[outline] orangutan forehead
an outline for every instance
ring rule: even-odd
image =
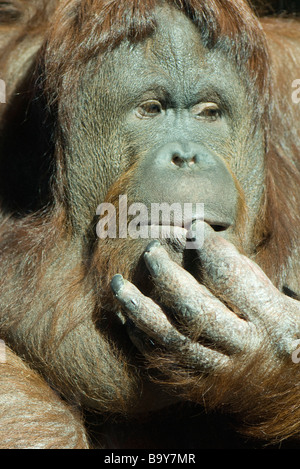
[[[95,57],[101,57],[103,53],[109,53],[124,41],[129,40],[134,44],[152,36],[157,29],[163,30],[166,41],[177,35],[183,49],[186,44],[185,35],[186,26],[190,31],[194,23],[195,39],[198,43],[197,28],[201,33],[204,46],[210,49],[217,45],[224,50],[232,52],[232,56],[239,64],[243,64],[255,73],[259,86],[266,81],[264,72],[268,64],[264,37],[259,24],[244,2],[236,1],[187,0],[183,1],[167,0],[146,0],[140,1],[113,0],[100,2],[96,1],[84,2],[63,2],[56,15],[47,42],[46,60],[51,81],[52,69],[55,76],[53,87],[57,90],[57,70],[60,76],[68,75],[75,77],[80,69],[80,65]],[[74,81],[70,80],[70,89]]]
[[[178,70],[182,67],[186,72],[186,64],[193,60],[200,61],[205,54],[205,47],[204,47],[201,33],[196,25],[181,11],[169,6],[167,3],[155,10],[157,27],[155,31],[147,41],[147,49],[158,58],[161,63],[167,62],[169,66],[173,66]]]
[[[101,2],[92,0],[88,2],[63,2],[56,13],[47,39],[44,60],[47,78],[47,98],[50,103],[55,103],[62,99],[66,109],[73,90],[86,72],[87,64],[96,59],[101,66],[106,58],[122,45],[129,43],[133,48],[147,41],[156,40],[155,55],[162,54],[160,63],[166,62],[166,50],[164,45],[168,43],[168,65],[172,63],[175,68],[187,69],[186,59],[189,55],[197,58],[197,63],[202,59],[203,53],[194,54],[203,45],[207,51],[220,51],[229,59],[229,63],[238,67],[240,76],[243,77],[256,115],[256,121],[266,120],[269,111],[270,83],[271,79],[268,50],[265,44],[265,38],[258,20],[243,1],[219,0],[143,0],[143,2],[136,0],[105,0]]]
[[[187,26],[184,30],[185,36],[185,43],[181,44],[181,39],[171,27],[166,32],[159,29],[153,37],[133,45],[126,40],[115,50],[106,56],[100,68],[93,71],[92,80],[89,72],[83,80],[84,86],[90,93],[90,87],[96,87],[101,96],[110,97],[109,108],[112,109],[114,103],[118,112],[120,104],[120,90],[122,90],[122,103],[130,105],[149,99],[158,99],[174,107],[188,107],[199,101],[213,101],[227,109],[236,108],[240,106],[239,98],[244,94],[244,81],[233,63],[221,52],[217,51],[211,52],[203,47],[200,34],[192,28],[191,33]],[[195,47],[187,51],[183,47],[195,40]],[[167,34],[172,37],[169,42],[165,40]],[[115,87],[107,86],[114,82]],[[233,86],[227,87],[228,81]]]

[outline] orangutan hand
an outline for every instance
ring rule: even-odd
[[[233,386],[241,367],[247,368],[247,378],[254,382],[256,377],[250,375],[257,373],[257,366],[247,366],[251,363],[260,362],[260,379],[287,362],[294,368],[292,356],[300,337],[300,302],[286,296],[277,289],[258,266],[248,258],[240,254],[234,246],[220,236],[209,226],[205,224],[204,244],[200,246],[195,245],[198,260],[209,288],[199,283],[192,275],[170,259],[163,247],[156,240],[149,245],[144,257],[159,296],[159,303],[141,294],[135,286],[118,275],[112,280],[112,289],[129,320],[129,332],[132,339],[141,352],[149,358],[154,355],[151,366],[160,369],[164,375],[168,375],[172,383],[180,382],[178,370],[187,369],[195,377],[203,374],[207,376],[232,376],[232,382],[228,379],[228,387]]]

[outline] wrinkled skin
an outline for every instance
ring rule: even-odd
[[[291,358],[300,337],[299,302],[283,294],[282,285],[277,289],[256,263],[256,228],[260,220],[266,172],[264,130],[254,115],[255,90],[253,97],[246,85],[247,80],[236,67],[232,58],[218,48],[207,50],[202,44],[200,32],[182,13],[165,6],[156,10],[158,26],[153,36],[139,42],[124,41],[105,56],[100,66],[92,59],[82,72],[80,84],[72,97],[68,133],[64,135],[63,194],[67,216],[62,222],[68,227],[63,233],[58,220],[65,212],[50,214],[37,227],[31,219],[20,228],[15,241],[13,222],[9,220],[4,228],[3,271],[3,310],[1,334],[14,351],[28,361],[71,403],[106,413],[133,415],[158,409],[178,401],[204,404],[206,409],[229,410],[251,425],[267,424],[254,435],[268,440],[289,436],[288,423],[286,432],[275,430],[277,420],[284,420],[291,405],[288,392],[298,383],[298,368]],[[128,204],[143,203],[149,210],[151,203],[204,203],[204,221],[196,222],[204,231],[204,244],[197,240],[192,251],[185,248],[198,215],[195,211],[186,228],[177,229],[181,239],[160,239],[151,243],[151,239],[95,239],[95,216],[98,205],[105,201],[117,205],[119,194],[128,196]],[[50,250],[44,233],[54,225],[60,227]],[[300,293],[298,277],[285,286],[293,297]],[[22,297],[22,306],[11,300],[13,290],[15,297]],[[20,257],[12,263],[17,248]],[[148,225],[150,219],[144,218],[141,223]]]
[[[253,109],[248,98],[243,81],[228,58],[217,50],[207,51],[202,47],[199,30],[182,14],[165,8],[158,10],[158,29],[154,36],[134,46],[125,42],[104,60],[95,78],[94,63],[83,79],[74,111],[76,117],[72,123],[67,173],[71,198],[71,210],[76,210],[73,217],[78,227],[88,223],[95,210],[115,181],[120,194],[128,194],[128,203],[139,202],[149,207],[150,203],[205,203],[206,218],[209,222],[226,226],[226,237],[237,243],[238,219],[238,193],[232,174],[236,175],[247,205],[247,223],[245,229],[247,236],[243,241],[244,248],[250,251],[253,228],[262,197],[264,174],[264,144],[261,128],[251,135],[248,128],[252,128]],[[195,165],[178,167],[170,161],[172,152],[189,152],[189,145],[199,158]],[[161,111],[154,110],[153,116],[140,116],[141,105],[152,102],[161,104]],[[129,186],[120,187],[119,177],[135,163]],[[97,176],[87,183],[82,176],[82,163],[88,165],[86,172]],[[212,103],[221,116],[205,115]],[[86,144],[89,149],[89,159],[86,158]],[[188,42],[189,53],[185,54]],[[99,167],[99,151],[101,163]]]
[[[128,332],[134,344],[150,361],[152,368],[159,368],[165,377],[161,380],[177,385],[178,393],[201,403],[203,387],[192,393],[190,380],[181,385],[177,370],[185,367],[189,375],[196,373],[194,384],[197,388],[197,372],[218,378],[212,390],[204,387],[206,400],[219,401],[215,395],[225,377],[223,402],[239,411],[241,406],[232,389],[243,385],[242,370],[247,369],[247,378],[251,384],[245,393],[250,395],[265,373],[270,379],[274,374],[274,369],[289,361],[300,333],[299,302],[288,297],[279,291],[250,258],[254,256],[252,243],[254,226],[261,201],[264,176],[264,150],[262,133],[258,127],[254,136],[250,133],[252,112],[242,80],[221,53],[202,50],[197,39],[198,33],[182,14],[174,13],[174,21],[168,28],[163,18],[164,12],[160,12],[161,24],[153,40],[136,47],[126,55],[125,71],[123,45],[113,56],[114,70],[122,68],[122,73],[114,77],[116,88],[123,89],[124,111],[120,116],[120,139],[130,138],[130,146],[134,155],[142,155],[137,161],[132,183],[127,192],[130,201],[144,202],[148,207],[150,202],[204,202],[206,227],[203,246],[196,246],[196,255],[186,255],[184,250],[162,240],[163,248],[156,243],[146,250],[149,240],[134,240],[135,249],[129,246],[131,259],[136,255],[136,265],[145,248],[144,258],[147,269],[138,270],[138,274],[129,277],[129,281],[118,275],[113,279],[111,286],[119,305],[111,303],[128,327]],[[199,144],[201,157],[196,182],[190,177],[191,167],[176,167],[176,175],[160,158],[161,146],[179,141]],[[238,191],[226,173],[209,173],[205,167],[206,153],[205,149],[211,151],[220,162],[224,161],[238,180],[244,194],[248,214],[242,235],[239,231],[241,222],[238,218]],[[193,115],[195,96],[201,96],[201,102],[212,102],[212,96],[219,96],[222,115],[215,121],[205,118],[197,120]],[[142,119],[136,115],[139,104],[147,99],[167,102],[167,106],[152,116]],[[105,111],[113,112],[116,97],[106,90],[109,101]],[[153,90],[147,82],[159,84],[165,92]],[[217,235],[209,225],[214,228],[224,225]],[[187,55],[185,45],[187,40],[191,46]],[[112,245],[117,251],[119,240],[115,240]],[[148,284],[149,271],[151,275],[151,288]],[[240,254],[233,244],[243,251],[244,255]],[[258,371],[255,363],[263,364]],[[104,78],[109,73],[104,66]],[[131,101],[131,94],[138,97]]]
[[[140,202],[148,205],[153,202],[203,202],[205,206],[205,220],[212,225],[223,225],[227,228],[221,232],[222,237],[242,248],[251,258],[253,231],[261,201],[264,177],[264,143],[261,128],[257,129],[254,135],[248,132],[252,126],[252,110],[242,77],[238,75],[231,62],[221,52],[205,50],[201,45],[197,28],[181,13],[164,8],[158,11],[158,29],[153,38],[132,46],[125,42],[105,60],[95,78],[88,73],[83,80],[71,129],[67,173],[74,223],[80,232],[91,217],[95,206],[108,190],[114,191],[113,179],[119,194],[127,193],[129,202]],[[197,250],[197,262],[212,286],[212,294],[185,270],[173,263],[172,258],[189,270],[194,269],[194,261],[184,260],[184,254],[164,242],[172,259],[167,259],[164,250],[158,249],[145,255],[146,263],[154,279],[156,290],[153,297],[159,296],[159,304],[155,305],[151,299],[144,297],[129,283],[125,283],[125,288],[115,288],[116,297],[135,326],[130,335],[142,351],[141,341],[135,340],[136,331],[143,331],[154,344],[162,345],[174,361],[211,374],[220,369],[228,376],[249,354],[256,356],[268,336],[268,346],[265,352],[266,363],[285,358],[292,352],[292,342],[300,331],[298,325],[299,303],[279,293],[254,265],[216,235],[209,230],[203,249]],[[163,149],[169,145],[177,151],[179,145],[195,144],[199,150],[199,160],[192,169],[189,165],[172,165],[170,154]],[[247,211],[247,219],[240,240],[238,212],[238,191],[231,174],[237,178],[244,194]],[[138,239],[130,242],[127,255],[136,267],[150,239]],[[198,104],[216,102],[222,114],[215,121],[210,114],[198,117]],[[168,323],[163,307],[158,305],[167,305],[184,326],[185,334],[179,336],[177,330]],[[119,176],[130,169],[132,164],[136,165],[129,185],[120,183]],[[145,288],[148,276],[147,270],[129,275]],[[214,296],[214,290],[239,310],[234,314]],[[87,173],[99,175],[87,184],[82,175],[83,160]],[[145,102],[162,106],[148,115],[143,107]],[[123,240],[110,240],[112,252],[117,252]],[[201,345],[201,338],[210,339],[213,349]],[[128,305],[129,300],[139,304],[134,311]],[[284,313],[286,323],[281,321],[278,331],[278,317]],[[99,168],[99,150],[106,152],[101,157],[103,164]],[[88,141],[90,150],[88,160],[84,149]],[[154,275],[152,265],[155,260],[158,272]],[[95,136],[97,130],[101,136],[101,146]],[[189,296],[184,293],[184,285],[188,283]],[[115,303],[111,300],[112,309],[119,310]],[[223,172],[224,161],[229,170]],[[126,159],[123,154],[129,146]],[[229,262],[225,262],[227,249]],[[122,273],[115,267],[115,274]],[[142,343],[148,343],[143,335]],[[271,296],[272,304],[266,303]],[[189,43],[188,55],[185,47]]]
[[[229,374],[253,353],[259,355],[266,341],[270,344],[269,357],[264,357],[271,363],[292,355],[295,345],[295,339],[299,338],[299,329],[300,309],[299,302],[287,297],[278,291],[257,265],[239,253],[233,245],[219,236],[206,225],[204,246],[195,246],[198,260],[214,291],[228,304],[233,306],[234,312],[205,287],[197,282],[195,278],[171,260],[159,242],[151,243],[144,256],[147,265],[163,305],[175,311],[175,317],[179,322],[181,327],[185,327],[185,334],[179,333],[165,313],[163,307],[143,295],[132,283],[123,280],[121,276],[116,276],[111,283],[116,297],[135,326],[130,331],[132,339],[141,351],[145,352],[148,342],[151,341],[164,348],[174,356],[174,361],[185,363],[193,368],[206,373],[217,372]],[[213,344],[213,348],[202,346],[200,338],[206,338]],[[139,331],[143,332],[142,341]]]

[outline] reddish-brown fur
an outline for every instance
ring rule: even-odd
[[[26,366],[24,362],[9,350],[6,349],[6,363],[1,365],[1,380],[0,411],[1,427],[0,431],[1,437],[1,448],[28,449],[88,449],[89,445],[87,437],[81,423],[81,419],[76,410],[65,404],[60,398],[39,375]],[[21,425],[21,433],[16,430]]]
[[[1,337],[66,399],[78,406],[85,405],[85,395],[91,396],[102,372],[103,378],[103,393],[96,406],[103,412],[131,413],[138,396],[143,372],[135,366],[135,357],[118,350],[108,333],[102,345],[107,369],[96,358],[94,363],[81,362],[81,357],[89,343],[90,325],[107,315],[106,309],[112,300],[101,294],[100,286],[107,285],[115,272],[122,272],[128,279],[134,274],[130,262],[135,256],[124,243],[118,250],[104,243],[95,251],[93,260],[87,261],[84,243],[72,244],[74,233],[68,217],[68,202],[65,195],[65,173],[64,146],[69,129],[69,115],[81,69],[93,58],[101,59],[127,37],[137,41],[149,34],[155,26],[154,11],[157,0],[102,1],[88,0],[62,2],[53,17],[53,11],[59,2],[38,0],[29,2],[20,0],[0,9],[0,78],[7,79],[8,101],[12,98],[24,73],[36,59],[35,51],[23,65],[22,53],[32,41],[39,45],[46,39],[39,54],[43,88],[52,117],[56,115],[55,140],[56,161],[51,203],[41,211],[20,218],[0,214],[1,277],[0,281]],[[247,53],[248,59],[241,67],[241,73],[246,74],[249,93],[259,93],[256,121],[263,122],[266,132],[266,188],[255,235],[256,261],[280,289],[289,281],[296,293],[300,291],[297,275],[299,268],[293,254],[298,247],[300,219],[300,139],[299,126],[295,119],[300,107],[292,103],[290,77],[300,78],[300,62],[295,62],[300,46],[300,29],[298,20],[265,19],[261,23],[266,36],[262,32],[260,24],[243,1],[215,0],[190,0],[176,2],[197,25],[210,18],[210,27],[204,39],[209,46],[226,37],[230,38],[230,52],[239,64]],[[1,447],[81,448],[89,445],[77,415],[73,414],[40,377],[10,352],[8,363],[0,366],[0,425],[5,427],[5,435],[1,440]],[[273,381],[279,374],[286,373],[285,387],[269,397],[267,381],[259,393],[254,389],[242,399],[237,391],[238,405],[249,427],[244,431],[252,436],[272,441],[299,435],[299,392],[294,374],[288,367],[274,368]],[[202,402],[201,384],[196,391],[186,374],[178,372],[178,383],[185,381],[185,398]],[[224,394],[218,392],[207,405],[214,407],[226,402],[226,393],[235,392],[224,384]],[[256,366],[250,360],[236,379],[236,389],[247,378],[249,366]],[[30,433],[22,426],[24,412],[29,410],[32,421]],[[76,379],[76,366],[82,368],[89,385]],[[120,181],[111,191],[116,198],[122,189]],[[33,327],[39,331],[33,340],[30,332]],[[7,31],[12,31],[9,39],[3,39]],[[13,68],[13,60],[19,61],[17,68]],[[45,292],[39,300],[36,292]],[[51,321],[45,320],[50,310]],[[15,69],[14,80],[9,79]],[[0,116],[5,112],[4,104]]]

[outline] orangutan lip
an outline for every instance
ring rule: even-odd
[[[195,241],[194,236],[201,241],[203,233],[197,231],[197,227],[193,226],[195,218],[188,223],[186,220],[184,227],[174,224],[159,224],[141,223],[139,227],[147,227],[149,239],[156,239],[162,241],[167,241],[169,245],[173,247],[177,252],[187,249],[194,249],[194,245],[192,243]],[[205,219],[204,222],[211,226],[215,232],[224,232],[232,225],[229,223],[219,222],[211,222]]]
[[[203,221],[209,225],[215,230],[213,231],[219,232],[227,230],[232,224],[232,222],[227,221],[223,221],[216,219],[204,218],[204,220]],[[196,217],[192,219],[190,226],[196,221],[202,218]]]
[[[171,224],[167,225],[162,223],[157,224],[145,223],[146,224],[142,223],[138,226],[160,227],[164,228],[165,229],[181,229],[187,231],[191,229],[193,223],[197,220],[202,220],[199,218],[194,218],[191,220],[187,220],[184,222],[184,226],[183,226],[179,224]],[[213,221],[205,219],[203,221],[212,227],[215,232],[219,232],[226,231],[232,224],[233,223],[227,222]]]
[[[207,220],[204,220],[206,223],[212,227],[214,231],[219,232],[226,231],[231,225],[231,223],[227,223],[221,222],[223,223],[217,222],[211,222]]]

